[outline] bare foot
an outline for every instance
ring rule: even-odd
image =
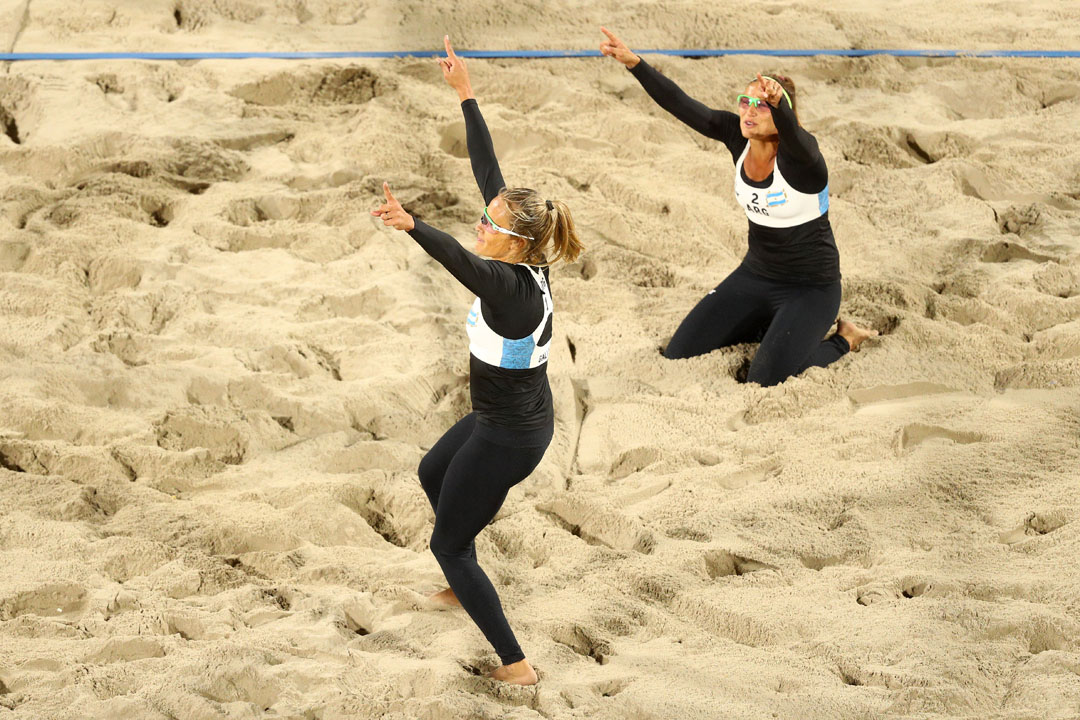
[[[846,320],[840,319],[837,325],[837,333],[846,339],[852,352],[857,352],[862,342],[871,337],[879,336],[879,332],[877,330],[862,328]]]
[[[436,606],[455,607],[461,607],[461,603],[457,598],[454,592],[450,587],[428,597],[428,601]]]
[[[524,686],[533,685],[538,682],[538,676],[528,660],[523,660],[507,665],[503,665],[497,668],[490,673],[490,677],[500,681]]]

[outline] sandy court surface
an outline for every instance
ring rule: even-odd
[[[550,370],[557,434],[540,468],[516,490],[476,544],[523,648],[543,678],[535,689],[500,686],[482,676],[498,659],[464,613],[426,610],[422,598],[444,585],[427,545],[433,518],[414,473],[421,456],[468,407],[466,319],[471,296],[404,233],[392,233],[368,216],[386,179],[412,213],[466,240],[483,205],[470,171],[457,101],[432,60],[8,63],[0,74],[0,614],[0,719],[414,718],[649,720],[664,718],[1080,718],[1080,151],[1080,60],[648,58],[696,98],[725,108],[758,70],[783,70],[799,83],[801,122],[818,137],[830,169],[831,213],[844,275],[843,315],[883,332],[859,353],[770,389],[739,384],[755,346],[733,347],[688,361],[666,361],[657,353],[687,311],[741,260],[747,224],[733,197],[730,154],[656,108],[631,75],[610,59],[470,61],[471,78],[508,180],[570,203],[588,254],[551,274],[557,312]],[[596,48],[603,22],[633,47],[879,47],[1078,50],[1079,5],[1068,1],[831,3],[770,2],[727,9],[721,3],[417,2],[2,0],[0,43],[17,51],[438,49],[444,31],[462,48]]]

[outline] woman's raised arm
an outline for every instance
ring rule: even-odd
[[[661,107],[698,132],[708,137],[730,144],[737,141],[740,136],[738,116],[734,113],[710,108],[686,94],[681,88],[631,51],[620,39],[607,29],[601,27],[607,39],[599,48],[603,54],[614,58],[624,65],[641,84],[646,91]]]
[[[474,176],[484,198],[485,204],[489,204],[505,186],[488,129],[474,96],[465,61],[457,56],[450,43],[448,36],[444,36],[447,57],[438,59],[444,76],[449,85],[457,91],[465,120],[466,128],[466,141]]]

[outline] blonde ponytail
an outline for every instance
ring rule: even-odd
[[[561,201],[548,201],[553,222],[551,242],[554,252],[550,262],[562,261],[570,263],[574,262],[584,249],[577,234],[573,220],[568,207]]]
[[[526,242],[520,254],[520,261],[532,265],[549,265],[557,261],[574,262],[584,249],[577,234],[568,206],[561,201],[544,200],[535,190],[528,188],[507,188],[501,193],[507,208],[514,220],[512,230],[535,239]],[[548,257],[549,248],[553,254]]]

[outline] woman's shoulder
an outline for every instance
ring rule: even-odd
[[[504,276],[527,294],[539,289],[536,279],[538,273],[543,278],[545,285],[548,280],[548,266],[534,265],[523,263],[512,263],[500,260],[485,258],[494,271]]]

